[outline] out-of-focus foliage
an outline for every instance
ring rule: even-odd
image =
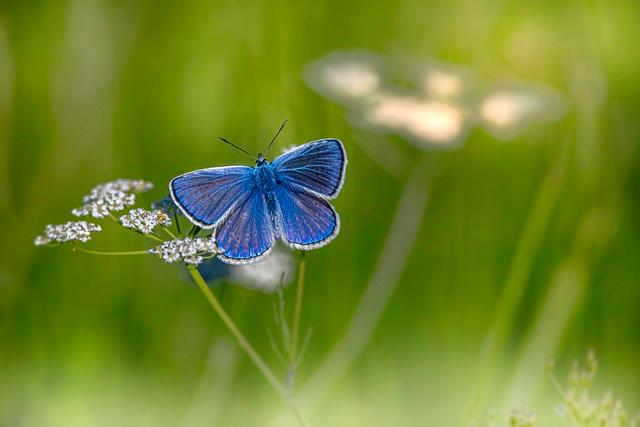
[[[635,0],[547,2],[466,1],[308,2],[291,1],[185,2],[73,0],[58,3],[21,0],[0,3],[0,356],[0,424],[14,426],[81,426],[270,425],[286,409],[252,364],[230,343],[228,334],[179,265],[167,265],[155,257],[103,257],[34,247],[33,240],[47,224],[71,221],[70,211],[95,184],[121,177],[145,178],[157,184],[154,190],[137,196],[144,207],[167,194],[166,185],[177,174],[202,167],[246,163],[247,157],[215,140],[220,134],[253,152],[262,150],[285,117],[290,123],[278,142],[281,148],[323,137],[339,137],[346,145],[350,159],[345,186],[335,205],[342,217],[341,235],[330,246],[308,254],[303,323],[314,331],[297,379],[301,388],[343,333],[377,263],[408,171],[389,176],[374,157],[412,159],[423,157],[438,164],[439,172],[428,186],[429,200],[409,262],[374,334],[352,366],[310,416],[314,425],[348,426],[427,425],[467,425],[494,410],[503,421],[522,404],[536,412],[536,426],[559,425],[552,408],[561,399],[544,373],[548,357],[556,357],[560,368],[593,346],[601,361],[598,383],[613,389],[631,413],[640,407],[640,201],[639,149],[640,65],[635,41],[640,37],[640,4]],[[359,49],[382,55],[458,65],[485,82],[530,82],[554,88],[567,101],[563,120],[535,125],[497,140],[491,128],[473,127],[457,150],[431,154],[407,142],[402,134],[381,134],[353,124],[345,107],[318,95],[304,83],[303,68],[332,52]],[[268,342],[276,296],[233,286],[224,293],[223,304],[280,375],[286,375]],[[97,249],[146,249],[153,245],[133,233],[114,232],[118,226],[105,221],[86,247]],[[287,311],[292,307],[294,288],[284,290]],[[494,335],[503,336],[500,345],[486,347]]]

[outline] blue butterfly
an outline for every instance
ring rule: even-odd
[[[244,264],[256,262],[269,254],[278,238],[292,249],[307,250],[323,247],[336,237],[340,228],[339,216],[329,201],[338,195],[344,183],[347,159],[343,144],[338,139],[322,139],[299,146],[283,154],[270,163],[259,153],[254,167],[244,166],[216,167],[197,170],[175,177],[169,184],[170,193],[174,202],[189,220],[203,229],[213,229],[221,260],[231,264]]]

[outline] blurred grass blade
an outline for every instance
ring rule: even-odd
[[[508,272],[505,284],[496,307],[495,313],[481,351],[474,378],[468,397],[467,409],[465,413],[465,421],[478,419],[478,411],[482,406],[482,399],[478,396],[486,396],[491,384],[500,355],[506,340],[515,315],[519,307],[534,264],[539,252],[560,193],[564,183],[569,155],[569,142],[565,141],[560,157],[545,176],[542,182],[518,244]]]
[[[301,402],[305,407],[312,408],[319,403],[364,349],[376,328],[385,308],[395,289],[403,272],[419,233],[428,199],[428,190],[426,180],[430,164],[425,156],[414,167],[405,185],[382,251],[375,269],[347,329],[337,344],[315,372],[301,392]]]

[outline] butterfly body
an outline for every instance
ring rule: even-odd
[[[281,240],[293,249],[307,250],[323,246],[337,236],[340,226],[339,216],[328,201],[338,195],[344,181],[347,159],[343,144],[337,139],[325,139],[308,143],[291,150],[277,158],[271,163],[260,154],[254,167],[236,166],[201,169],[174,178],[169,185],[174,202],[191,222],[205,229],[213,229],[222,261],[234,264],[244,264],[258,261],[270,252],[276,240]]]
[[[259,158],[254,169],[255,173],[256,182],[257,188],[260,193],[264,195],[273,195],[275,189],[279,182],[276,176],[276,174],[271,165],[266,159],[261,159]]]
[[[269,162],[260,155],[254,169],[257,190],[262,196],[264,198],[272,229],[275,238],[279,239],[278,214],[278,207],[276,199],[275,190],[280,183],[273,168]]]

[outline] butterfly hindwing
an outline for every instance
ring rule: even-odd
[[[197,170],[174,178],[169,185],[171,195],[174,202],[192,222],[205,229],[214,228],[229,212],[233,206],[245,200],[255,184],[254,169],[247,166],[235,166],[231,167],[222,167]]]
[[[284,184],[294,188],[299,188],[316,194],[324,198],[331,199],[336,197],[340,191],[344,180],[347,161],[345,149],[338,139],[324,139],[305,144],[285,153],[273,161],[272,165],[277,176]]]
[[[340,226],[339,216],[328,201],[311,193],[296,188],[280,185],[275,192],[280,212],[280,236],[287,245],[295,249],[307,250],[323,246],[331,241],[338,234]]]
[[[275,241],[275,237],[272,227],[271,215],[268,211],[264,196],[255,188],[248,192],[248,196],[234,207],[228,215],[217,227],[215,235],[220,257],[223,261],[233,264],[245,264],[257,261],[268,254],[272,248]]]

